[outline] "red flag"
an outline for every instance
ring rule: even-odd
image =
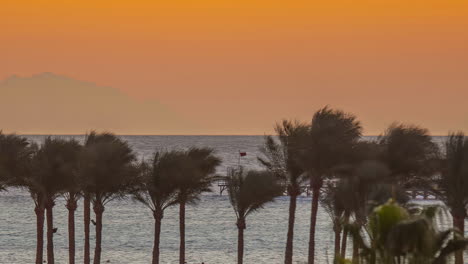
[[[245,152],[239,152],[240,156],[242,157],[247,155],[247,153]]]

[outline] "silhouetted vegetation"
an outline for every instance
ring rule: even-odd
[[[282,194],[283,190],[282,186],[271,172],[263,171],[252,171],[244,172],[243,168],[241,167],[236,169],[230,168],[228,175],[228,187],[229,199],[237,218],[236,224],[238,231],[238,249],[237,264],[243,264],[244,240],[244,231],[246,228],[246,217],[252,213],[262,208],[265,204],[274,200],[274,198]]]
[[[94,264],[100,263],[101,254],[102,228],[103,228],[102,221],[105,205],[112,200],[120,198],[132,187],[131,185],[138,172],[137,168],[134,163],[135,159],[135,155],[127,142],[123,141],[115,135],[108,133],[99,134],[92,132],[87,137],[81,160],[80,170],[83,180],[83,187],[90,196],[91,201],[95,215],[96,238],[95,251],[93,260]]]
[[[154,222],[154,242],[152,264],[160,264],[160,237],[164,212],[168,207],[178,205],[180,238],[179,263],[185,264],[185,206],[196,203],[203,192],[209,192],[215,179],[224,179],[235,214],[238,233],[238,263],[243,263],[244,249],[244,233],[247,216],[284,194],[289,195],[289,211],[284,263],[292,264],[294,231],[297,197],[306,192],[312,194],[308,257],[308,264],[315,262],[315,232],[319,203],[330,216],[334,235],[333,254],[335,263],[382,264],[444,264],[454,255],[455,264],[464,264],[463,251],[468,242],[464,237],[465,220],[468,216],[468,140],[462,132],[450,133],[442,149],[433,141],[427,129],[413,125],[394,123],[384,133],[373,140],[363,139],[361,124],[354,115],[338,110],[325,107],[315,113],[310,123],[284,120],[275,126],[276,136],[266,136],[258,161],[265,171],[245,171],[243,167],[230,168],[225,176],[214,175],[221,162],[212,148],[195,148],[166,151],[157,150],[149,161],[139,161],[126,141],[111,133],[88,133],[83,145],[72,139],[48,137],[39,145],[30,142],[24,137],[0,132],[0,192],[11,188],[23,188],[29,192],[34,203],[37,233],[36,264],[43,263],[44,225],[46,220],[47,263],[54,263],[54,234],[59,227],[54,227],[53,210],[58,197],[64,197],[68,215],[68,233],[69,263],[75,263],[75,213],[80,198],[83,197],[84,243],[84,264],[90,264],[90,239],[91,205],[94,212],[96,233],[93,263],[101,263],[103,218],[106,204],[111,201],[131,197],[151,210]],[[440,208],[414,206],[410,201],[416,189],[432,194],[445,203],[453,219],[453,229],[439,230],[433,222]],[[352,244],[352,253],[346,252],[349,238]]]
[[[308,133],[308,125],[294,121],[284,120],[276,125],[275,130],[278,138],[278,142],[271,136],[266,136],[264,146],[261,150],[263,156],[258,158],[259,162],[269,171],[275,175],[286,187],[287,193],[290,197],[288,225],[285,254],[285,264],[292,264],[293,256],[293,247],[294,227],[297,197],[302,193],[301,189],[304,183],[308,179],[304,169],[299,162],[299,156],[301,152],[301,144]]]

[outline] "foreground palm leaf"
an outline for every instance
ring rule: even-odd
[[[353,232],[353,238],[360,243],[361,255],[361,264],[393,264],[398,263],[421,264],[445,264],[449,255],[468,246],[468,240],[459,237],[452,239],[450,238],[451,230],[443,231],[438,231],[434,224],[433,218],[435,217],[437,208],[428,208],[416,215],[410,215],[407,210],[390,200],[388,203],[375,208],[369,218],[368,232],[366,237],[355,228]]]

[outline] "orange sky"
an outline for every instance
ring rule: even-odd
[[[342,108],[358,115],[369,134],[379,133],[391,122],[397,120],[417,123],[429,128],[435,134],[444,134],[449,130],[462,129],[468,132],[468,108],[465,101],[468,95],[468,1],[401,0],[383,0],[361,1],[357,0],[299,1],[191,1],[163,0],[155,1],[129,0],[125,1],[17,0],[2,0],[0,11],[0,80],[12,75],[29,76],[43,72],[49,72],[118,89],[139,100],[157,100],[175,112],[196,123],[204,129],[195,131],[189,127],[176,132],[180,134],[202,133],[207,134],[261,134],[270,132],[274,122],[283,118],[296,118],[308,121],[315,110],[325,105]]]

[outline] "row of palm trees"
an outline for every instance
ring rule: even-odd
[[[404,204],[408,199],[406,190],[424,187],[428,191],[433,193],[447,205],[453,218],[453,225],[457,228],[456,239],[464,235],[464,221],[467,217],[468,203],[468,140],[462,132],[450,133],[445,143],[445,148],[441,148],[433,141],[427,130],[414,125],[393,124],[375,140],[363,140],[361,124],[354,115],[326,107],[316,112],[310,124],[285,120],[275,126],[278,137],[267,136],[259,161],[287,186],[287,192],[290,197],[289,216],[285,255],[285,264],[291,264],[293,259],[293,239],[296,199],[301,192],[301,186],[307,181],[312,190],[312,195],[308,263],[313,264],[315,253],[315,229],[319,202],[328,211],[334,224],[335,240],[335,261],[346,256],[347,238],[352,235],[349,229],[352,222],[354,230],[362,233],[368,230],[368,217],[376,205],[383,204],[391,197]],[[353,244],[353,263],[358,263],[363,249],[357,242]],[[455,251],[455,264],[463,264],[463,252],[460,248],[467,244],[464,240]],[[334,179],[333,184],[326,184],[326,179]]]
[[[346,257],[347,237],[353,238],[353,263],[359,263],[364,247],[358,243],[357,235],[367,229],[369,215],[375,206],[384,203],[391,197],[404,204],[407,199],[404,190],[416,186],[424,186],[446,202],[454,219],[454,225],[463,234],[468,202],[468,141],[462,133],[449,134],[444,152],[433,142],[426,129],[411,125],[393,124],[375,141],[362,140],[362,127],[354,115],[326,107],[314,113],[311,123],[284,120],[276,125],[277,136],[266,136],[259,162],[265,167],[265,171],[246,171],[242,168],[231,168],[227,176],[229,197],[237,217],[238,239],[238,263],[243,263],[243,239],[247,216],[286,191],[290,198],[289,215],[284,264],[292,264],[294,227],[297,197],[301,194],[303,184],[308,183],[312,190],[311,212],[308,263],[313,264],[315,253],[315,228],[319,203],[328,211],[334,223],[335,241],[335,260]],[[0,188],[11,186],[27,188],[33,198],[37,220],[37,244],[36,263],[42,263],[44,219],[47,219],[47,263],[54,263],[53,248],[53,208],[57,197],[64,196],[69,214],[69,263],[75,263],[74,215],[79,198],[83,197],[85,231],[84,264],[90,263],[90,245],[89,241],[91,210],[91,204],[96,218],[96,242],[93,263],[100,263],[102,232],[102,219],[106,203],[128,195],[147,206],[153,213],[155,223],[153,263],[159,263],[159,250],[161,225],[165,209],[175,205],[179,205],[180,241],[180,264],[185,263],[185,205],[198,201],[201,193],[209,190],[216,168],[222,162],[210,148],[192,148],[185,150],[156,152],[150,161],[137,161],[129,145],[111,133],[92,133],[86,136],[85,143],[81,146],[77,141],[48,137],[40,147],[19,136],[0,134]],[[456,264],[463,264],[463,252],[457,249]],[[328,184],[326,179],[334,179],[335,184]]]
[[[90,264],[90,236],[91,206],[95,215],[95,243],[93,263],[97,264],[101,262],[102,222],[106,204],[111,201],[129,195],[146,205],[152,210],[155,220],[155,241],[153,255],[153,263],[159,263],[159,237],[163,211],[169,206],[178,204],[180,208],[180,263],[185,263],[185,207],[187,203],[196,202],[202,192],[208,191],[216,168],[221,162],[210,148],[193,148],[183,151],[156,152],[151,162],[137,162],[134,153],[127,143],[112,134],[91,132],[86,138],[84,145],[80,145],[75,139],[68,140],[48,137],[40,146],[28,142],[25,138],[15,135],[5,135],[0,133],[0,188],[18,187],[27,188],[34,202],[37,221],[37,237],[36,264],[43,263],[43,237],[44,223],[46,219],[47,263],[54,263],[54,253],[53,236],[54,232],[53,211],[56,199],[60,196],[64,197],[68,211],[69,257],[69,263],[75,263],[75,214],[79,199],[83,196],[85,230],[84,263]]]

